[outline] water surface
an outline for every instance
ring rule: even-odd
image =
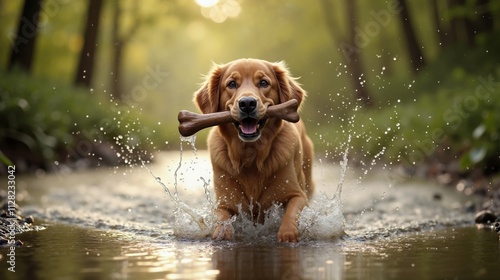
[[[175,220],[176,204],[164,192],[158,178],[173,192],[176,183],[174,174],[177,170],[177,198],[199,215],[209,212],[211,196],[203,187],[211,178],[211,170],[206,151],[195,153],[184,153],[182,165],[179,169],[179,152],[158,154],[156,163],[145,168],[137,167],[53,174],[19,178],[17,184],[20,192],[26,191],[29,197],[22,205],[25,214],[34,216],[38,224],[43,223],[45,230],[19,235],[26,245],[16,250],[16,273],[8,273],[5,261],[0,266],[2,279],[243,279],[496,279],[500,255],[498,235],[494,231],[477,229],[473,224],[473,214],[465,211],[464,203],[475,203],[474,198],[449,189],[423,182],[406,181],[390,172],[379,170],[370,174],[352,168],[348,170],[339,207],[345,220],[332,216],[313,215],[315,220],[313,226],[328,228],[331,223],[342,225],[346,235],[342,238],[317,238],[305,236],[299,244],[282,244],[275,241],[276,229],[243,225],[238,228],[244,231],[233,241],[212,241],[194,224]],[[314,168],[318,191],[311,206],[314,215],[322,209],[330,209],[341,174],[339,164],[319,163]]]
[[[49,225],[45,231],[27,233],[23,237],[27,246],[17,249],[16,273],[1,271],[10,279],[232,279],[497,279],[500,260],[500,252],[497,233],[470,227],[452,228],[400,236],[395,238],[362,242],[350,239],[339,241],[311,241],[295,245],[266,243],[257,243],[168,240],[139,237],[112,230],[98,230],[81,227],[60,225]]]

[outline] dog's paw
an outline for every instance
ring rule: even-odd
[[[212,239],[219,240],[232,240],[233,238],[233,227],[229,224],[222,223],[217,226],[212,236]]]
[[[277,237],[278,242],[299,242],[299,234],[297,226],[295,224],[291,225],[286,225],[282,224],[278,232]]]

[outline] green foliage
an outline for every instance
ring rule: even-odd
[[[1,150],[0,153],[0,163],[1,161],[4,165],[8,166],[13,165],[13,164],[7,156],[5,156],[5,155]]]
[[[19,71],[1,73],[0,86],[0,117],[3,121],[0,126],[0,142],[3,150],[7,155],[26,151],[31,159],[41,165],[47,167],[48,162],[56,160],[66,163],[86,157],[101,156],[96,147],[103,144],[105,150],[113,146],[114,153],[120,154],[117,158],[123,162],[129,162],[139,153],[150,146],[151,131],[143,127],[140,121],[138,112],[123,105],[119,106],[103,99],[101,93],[97,94],[84,89],[62,85],[56,82],[33,78]]]
[[[500,95],[500,68],[495,63],[498,54],[486,51],[495,49],[491,45],[476,51],[467,50],[467,59],[461,61],[456,58],[464,55],[464,50],[460,48],[448,51],[432,65],[422,71],[416,79],[414,89],[399,93],[403,96],[410,95],[414,98],[403,97],[401,103],[388,101],[388,106],[376,110],[366,111],[361,114],[357,113],[355,124],[348,130],[353,136],[352,144],[353,149],[359,151],[364,159],[372,158],[383,152],[386,160],[394,163],[398,162],[411,165],[423,163],[430,160],[437,160],[444,163],[458,162],[463,171],[475,168],[483,169],[486,173],[497,171],[500,164]]]
[[[363,76],[358,78],[370,92],[377,104],[372,110],[361,109],[354,98],[352,73],[347,58],[339,46],[347,41],[349,33],[345,5],[334,0],[331,11],[326,10],[321,1],[265,1],[257,5],[252,1],[237,1],[242,10],[222,23],[216,23],[205,15],[215,13],[204,11],[193,1],[167,1],[153,0],[138,5],[135,0],[121,1],[120,36],[124,37],[124,57],[121,82],[122,94],[130,106],[118,106],[106,99],[115,77],[111,59],[115,48],[112,33],[113,4],[105,2],[100,27],[92,91],[68,87],[47,80],[71,83],[82,45],[87,1],[60,1],[44,4],[33,64],[32,79],[20,73],[1,73],[0,84],[1,149],[8,156],[6,141],[21,143],[42,160],[58,159],[58,155],[72,154],[85,139],[94,144],[120,141],[119,154],[130,153],[126,147],[154,145],[154,149],[165,147],[166,142],[176,145],[179,140],[176,117],[180,109],[197,110],[192,103],[192,93],[199,87],[212,62],[221,63],[243,57],[254,57],[275,61],[284,60],[309,94],[301,113],[320,155],[338,155],[343,152],[348,134],[352,135],[350,154],[358,158],[384,156],[392,162],[402,161],[416,163],[435,158],[448,161],[459,160],[464,168],[477,167],[490,168],[498,159],[498,98],[492,93],[488,102],[469,103],[480,83],[477,77],[494,77],[498,67],[500,43],[497,23],[492,30],[480,29],[472,35],[467,34],[463,19],[470,23],[487,18],[489,12],[496,20],[500,14],[500,2],[490,0],[487,5],[475,7],[478,2],[473,0],[451,6],[437,3],[441,19],[440,28],[433,19],[433,1],[408,1],[409,9],[426,66],[414,78],[398,13],[387,13],[394,1],[366,1],[357,5],[356,30],[360,43],[357,47],[363,66]],[[15,1],[4,1],[0,21],[0,62],[0,68],[6,68],[22,5]],[[326,25],[325,12],[333,14],[337,22],[332,26]],[[198,133],[197,147],[202,147],[207,134],[207,130]],[[151,79],[151,69],[162,72],[160,79]],[[475,109],[462,113],[456,110],[465,105]],[[148,119],[146,127],[157,131],[146,131],[140,123]],[[455,19],[457,28],[454,33],[450,19]],[[439,34],[446,34],[444,42]],[[143,89],[138,96],[136,88]],[[136,107],[140,109],[140,122]]]

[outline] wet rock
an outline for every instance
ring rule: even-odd
[[[442,194],[440,193],[434,193],[433,196],[433,200],[438,201],[442,200]]]
[[[34,219],[31,215],[27,217],[24,219],[25,222],[29,224],[33,224],[34,223]]]
[[[479,212],[478,212],[475,217],[475,223],[478,224],[489,224],[495,222],[497,219],[497,217],[492,211],[488,210],[484,210]]]
[[[36,229],[37,227],[33,225],[34,221],[34,217],[30,216],[24,218],[20,216],[21,212],[18,205],[12,206],[9,207],[8,203],[4,201],[0,201],[0,247],[12,246],[12,238],[11,234],[14,233],[15,237],[19,234]],[[23,242],[20,240],[15,240],[14,245],[18,247],[23,245]]]
[[[494,230],[498,233],[500,234],[500,219],[497,219],[494,224]]]

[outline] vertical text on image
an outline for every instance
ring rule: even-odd
[[[15,234],[16,224],[15,222],[17,217],[16,206],[16,181],[15,172],[16,170],[15,165],[9,165],[7,171],[8,174],[7,179],[7,215],[9,223],[7,227],[8,231],[8,244],[9,244],[7,256],[7,262],[9,265],[8,270],[15,273],[15,253],[16,245]]]

